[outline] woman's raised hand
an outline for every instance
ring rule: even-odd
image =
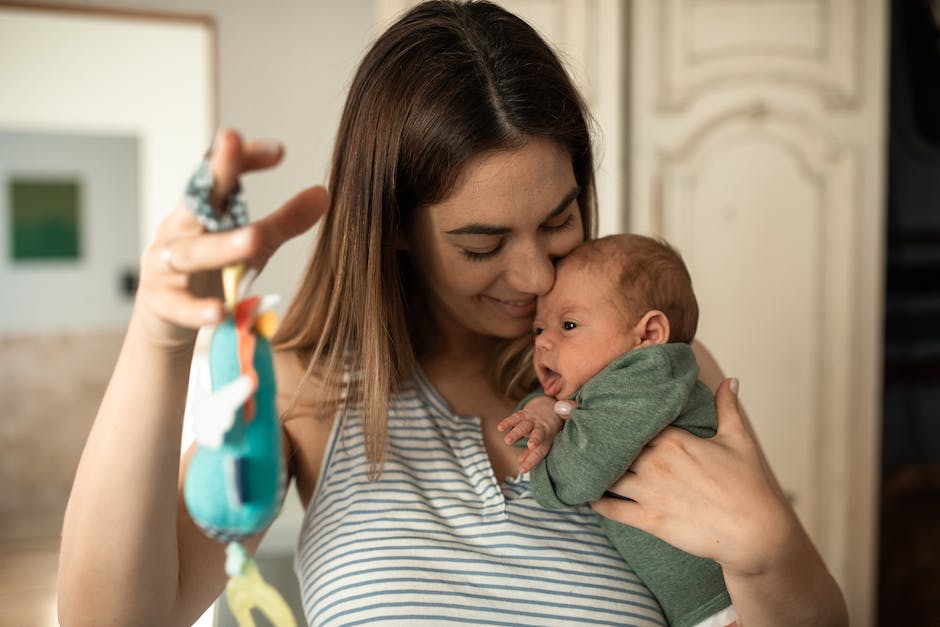
[[[315,186],[300,192],[271,214],[242,228],[220,233],[208,233],[182,201],[159,225],[154,239],[141,256],[141,274],[134,315],[151,341],[165,349],[186,349],[192,342],[199,327],[219,320],[223,311],[219,268],[242,261],[259,272],[273,253],[286,241],[308,230],[326,210],[329,200],[325,187]],[[233,190],[242,174],[271,167],[281,160],[284,152],[280,144],[266,141],[244,141],[236,131],[222,130],[217,137],[209,160],[214,181],[212,196],[213,207],[219,208]]]

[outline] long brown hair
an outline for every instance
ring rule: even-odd
[[[416,358],[415,312],[422,302],[406,257],[396,246],[419,208],[447,199],[467,161],[480,152],[520,147],[529,137],[548,137],[570,153],[579,193],[585,238],[593,236],[596,216],[592,149],[585,105],[555,53],[527,23],[492,3],[439,0],[417,5],[381,35],[364,57],[353,80],[338,130],[330,178],[331,204],[321,224],[317,244],[299,290],[274,340],[278,349],[296,351],[306,363],[308,377],[315,378],[327,412],[334,411],[337,403],[362,403],[366,453],[372,478],[380,474],[386,448],[388,399],[415,371]],[[523,353],[530,341],[507,341],[499,361],[499,377],[508,398],[517,397],[531,381],[529,363]]]

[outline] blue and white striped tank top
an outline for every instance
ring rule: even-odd
[[[336,417],[319,481],[302,526],[294,563],[308,623],[315,626],[450,624],[491,625],[666,625],[654,598],[608,542],[590,509],[546,510],[540,507],[530,493],[527,474],[499,486],[486,454],[479,419],[456,416],[421,373],[390,401],[389,444],[383,475],[375,482],[368,481],[360,414],[354,409]]]

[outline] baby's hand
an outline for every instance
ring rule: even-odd
[[[501,421],[497,426],[499,432],[510,430],[503,440],[508,444],[512,444],[524,436],[528,438],[527,448],[519,454],[520,472],[528,472],[543,459],[550,449],[555,436],[562,430],[565,419],[570,415],[570,409],[564,417],[557,412],[555,399],[546,396],[533,399],[527,406]]]

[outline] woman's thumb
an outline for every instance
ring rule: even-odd
[[[260,268],[275,251],[286,241],[307,231],[318,221],[329,206],[329,194],[323,186],[314,186],[298,193],[280,208],[255,223],[260,238],[260,253],[256,258]]]
[[[273,223],[272,234],[277,248],[287,240],[305,232],[317,222],[329,206],[329,194],[323,186],[313,186],[298,193],[277,211],[265,218]]]
[[[721,383],[716,392],[716,406],[719,432],[735,423],[739,425],[742,423],[738,401],[739,381],[735,378],[728,378]]]

